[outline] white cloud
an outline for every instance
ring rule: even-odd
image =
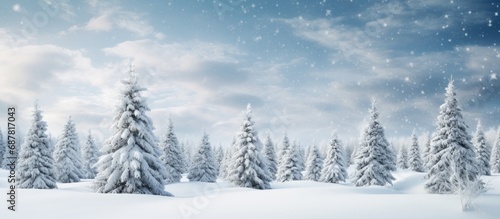
[[[113,25],[111,21],[110,22],[109,14],[107,14],[105,13],[93,18],[86,24],[84,28],[85,30],[104,31],[108,31],[112,29]]]
[[[154,28],[144,16],[145,15],[130,11],[126,10],[119,6],[111,6],[107,4],[103,4],[99,5],[93,5],[98,8],[98,13],[93,17],[84,25],[81,26],[77,25],[72,26],[68,31],[76,31],[80,30],[101,32],[99,31],[110,31],[114,29],[119,29],[128,31],[133,33],[140,37],[143,37],[151,35],[157,39],[165,37],[162,33],[156,32]],[[92,3],[93,2],[88,3],[92,6]],[[92,10],[96,10],[94,7]]]

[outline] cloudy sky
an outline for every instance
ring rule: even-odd
[[[213,144],[228,144],[240,125],[241,114],[248,102],[252,104],[257,128],[262,135],[269,133],[278,140],[285,129],[291,138],[306,144],[326,141],[335,128],[342,139],[356,138],[366,117],[371,98],[376,98],[387,137],[408,136],[414,128],[419,132],[433,131],[438,109],[444,98],[444,90],[451,77],[455,80],[464,114],[472,132],[479,118],[487,128],[500,125],[500,46],[500,7],[498,1],[441,0],[373,1],[347,0],[286,1],[274,0],[231,0],[83,1],[78,3],[66,0],[14,1],[6,0],[0,6],[0,59],[1,67],[0,90],[0,117],[5,121],[7,106],[17,106],[20,129],[27,130],[33,100],[38,99],[52,134],[57,137],[70,114],[77,125],[77,130],[83,134],[90,128],[101,139],[107,137],[120,81],[128,67],[129,60],[133,60],[142,84],[149,89],[144,93],[152,110],[150,114],[159,133],[164,129],[168,114],[172,117],[179,138],[198,142],[204,127],[210,133]]]

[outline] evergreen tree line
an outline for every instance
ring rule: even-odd
[[[445,103],[440,108],[436,130],[426,143],[421,154],[415,131],[412,133],[411,144],[407,147],[403,145],[396,154],[393,147],[386,139],[383,126],[380,122],[376,102],[372,101],[368,121],[362,132],[359,144],[355,149],[344,147],[337,135],[333,133],[327,146],[325,153],[321,153],[316,145],[311,145],[305,150],[295,142],[291,143],[285,131],[278,148],[269,135],[262,144],[254,123],[250,103],[243,113],[241,126],[229,147],[213,147],[210,143],[208,134],[205,130],[197,148],[193,152],[187,142],[180,144],[176,136],[172,120],[168,118],[168,128],[158,143],[152,122],[145,112],[150,111],[145,98],[140,95],[145,89],[138,84],[137,74],[131,68],[127,78],[122,81],[123,87],[120,92],[120,101],[115,110],[112,126],[112,133],[99,151],[90,130],[84,146],[80,148],[77,132],[73,120],[69,118],[56,144],[52,143],[46,133],[47,125],[43,119],[42,112],[36,102],[33,110],[31,126],[19,151],[16,181],[19,188],[57,189],[56,182],[66,183],[77,182],[84,178],[93,179],[92,190],[101,193],[131,193],[173,196],[163,188],[165,184],[179,182],[185,172],[188,181],[215,182],[219,178],[229,181],[235,186],[259,189],[271,189],[270,182],[274,181],[281,182],[304,179],[330,183],[350,182],[356,186],[384,185],[391,184],[394,178],[391,172],[399,168],[420,172],[427,171],[425,189],[431,193],[453,193],[472,186],[482,187],[480,176],[500,172],[500,131],[493,149],[486,144],[480,121],[473,138],[469,135],[456,96],[452,80],[447,86]],[[346,170],[353,156],[354,171],[349,178]],[[6,157],[4,142],[0,136],[1,156]],[[2,158],[0,163],[5,168],[6,159]]]

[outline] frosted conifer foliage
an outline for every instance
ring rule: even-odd
[[[274,180],[276,179],[276,175],[278,170],[277,157],[275,149],[275,147],[270,136],[268,135],[267,135],[264,148],[264,153],[267,159],[269,171],[271,175],[272,180]]]
[[[335,133],[334,133],[328,145],[326,155],[322,169],[320,181],[322,182],[333,183],[345,182],[348,176],[346,168],[346,164],[344,152],[340,142]]]
[[[174,127],[171,119],[169,117],[168,124],[168,128],[161,142],[160,147],[162,151],[162,155],[160,156],[160,160],[161,160],[166,169],[166,176],[164,180],[165,183],[172,183],[179,182],[182,177],[182,173],[185,172],[185,163],[179,143],[174,131]]]
[[[214,148],[215,152],[215,156],[217,169],[220,174],[222,163],[224,158],[224,151],[222,147],[223,146],[219,144],[219,146]]]
[[[89,129],[86,142],[83,148],[82,147],[83,158],[84,178],[91,179],[95,178],[97,171],[95,165],[99,159],[100,154],[97,146],[90,130]]]
[[[310,146],[307,154],[305,172],[305,176],[304,178],[308,180],[319,181],[319,180],[321,176],[321,172],[323,164],[323,159],[321,156],[321,154],[316,146],[317,145],[313,145],[311,146]]]
[[[50,154],[48,138],[46,133],[47,125],[43,119],[42,112],[37,104],[35,102],[30,129],[26,134],[24,142],[21,146],[17,163],[16,177],[16,181],[18,188],[37,189],[52,189],[57,188],[55,176],[55,169],[52,154]]]
[[[236,135],[234,147],[234,153],[232,157],[232,161],[229,172],[228,179],[230,181],[237,187],[243,187],[259,189],[269,189],[271,188],[269,183],[272,181],[271,175],[268,169],[266,158],[262,152],[263,146],[258,137],[258,133],[254,126],[254,122],[252,120],[252,110],[250,104],[248,104],[246,112],[243,113],[243,121],[240,130]]]
[[[282,140],[282,144],[280,153],[280,157],[278,169],[277,181],[282,182],[296,180],[302,180],[302,175],[300,169],[300,158],[298,153],[298,149],[296,148],[296,144],[290,146],[290,143],[286,133],[285,133]]]
[[[407,149],[405,145],[401,145],[397,158],[397,167],[401,169],[408,169],[408,153]]]
[[[496,173],[500,173],[500,128],[497,132],[496,140],[492,149],[492,154],[490,164],[491,168],[491,172]]]
[[[412,140],[410,147],[408,163],[409,169],[416,172],[422,172],[424,171],[422,162],[420,154],[420,148],[418,142],[417,135],[416,137],[415,129],[412,133],[412,137],[411,142]]]
[[[218,174],[216,166],[215,159],[210,143],[209,142],[208,135],[205,131],[204,133],[199,146],[194,153],[194,155],[191,167],[189,169],[187,177],[189,181],[210,182],[216,182]]]
[[[425,189],[431,193],[452,193],[459,189],[464,189],[469,182],[475,182],[479,180],[479,172],[473,146],[471,142],[471,138],[467,131],[468,126],[466,125],[462,116],[461,108],[459,107],[454,88],[453,81],[450,81],[446,89],[446,98],[444,102],[440,107],[440,112],[438,117],[436,133],[431,142],[431,149],[430,154],[432,154],[430,162],[430,168],[425,185]]]
[[[138,85],[138,81],[137,76],[131,67],[129,71],[129,78],[122,80],[123,88],[120,94],[120,103],[116,106],[115,114],[112,125],[112,134],[100,151],[105,155],[101,156],[97,164],[98,168],[98,172],[93,185],[95,191],[101,193],[124,193],[147,194],[172,196],[164,190],[164,180],[166,171],[159,157],[161,153],[156,143],[156,138],[153,132],[154,127],[152,121],[145,113],[150,110],[145,100],[140,93],[146,89]]]
[[[382,186],[388,184],[392,185],[392,181],[395,179],[392,175],[390,171],[395,168],[393,151],[385,137],[384,130],[378,119],[379,115],[375,106],[375,101],[373,101],[371,109],[369,111],[370,116],[369,121],[363,132],[357,154],[355,160],[355,171],[353,175],[352,180],[355,186],[363,186],[378,185]]]
[[[426,141],[424,148],[424,150],[422,154],[423,156],[423,165],[425,170],[431,169],[430,168],[430,162],[432,154],[430,154],[431,148],[430,143],[431,145],[431,139],[432,139],[431,135],[428,135]]]
[[[0,168],[5,168],[6,170],[7,159],[8,155],[8,151],[9,151],[7,147],[8,146],[4,140],[2,131],[0,128]]]
[[[83,176],[81,165],[79,168],[76,164],[81,163],[81,155],[78,149],[79,146],[78,135],[77,136],[75,125],[73,121],[70,116],[64,128],[54,149],[54,156],[56,171],[56,181],[64,183],[80,182],[80,176]]]
[[[473,139],[473,144],[476,150],[476,159],[478,162],[478,167],[481,175],[491,175],[490,167],[490,163],[491,155],[490,149],[486,143],[486,141],[484,133],[480,119],[477,124],[476,132]]]

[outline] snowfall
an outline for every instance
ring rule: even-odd
[[[78,183],[58,183],[58,189],[50,190],[23,189],[17,190],[16,212],[9,211],[7,202],[0,211],[0,219],[35,218],[67,219],[110,218],[122,219],[153,218],[178,219],[199,218],[226,218],[230,219],[253,218],[311,218],[444,218],[448,219],[471,218],[500,218],[500,174],[481,177],[489,189],[474,201],[472,208],[462,212],[459,195],[447,195],[429,194],[424,190],[425,174],[402,170],[392,172],[396,179],[391,186],[355,187],[348,183],[334,184],[302,180],[282,183],[274,182],[271,190],[259,190],[233,187],[230,183],[220,180],[216,183],[189,182],[184,175],[182,182],[165,185],[165,189],[176,197],[129,194],[100,194],[92,192],[89,188],[93,180],[84,180]],[[0,169],[0,188],[6,201],[8,171]]]

